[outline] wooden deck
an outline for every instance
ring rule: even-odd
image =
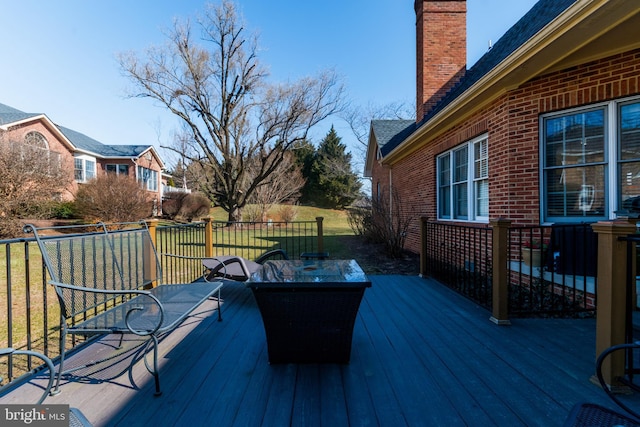
[[[79,408],[95,426],[191,426],[200,425],[235,426],[561,426],[572,406],[577,402],[590,401],[613,407],[599,388],[590,382],[595,359],[593,319],[579,320],[541,319],[514,320],[512,326],[498,326],[490,322],[487,311],[431,280],[406,276],[371,276],[373,287],[366,290],[355,327],[351,363],[347,365],[268,365],[263,325],[251,292],[239,283],[223,287],[223,322],[217,322],[212,308],[204,308],[161,342],[162,361],[161,382],[164,392],[161,397],[153,397],[153,382],[140,359],[130,368],[135,348],[106,364],[78,373],[78,377],[63,383],[61,395],[47,398],[46,403],[66,403]],[[22,403],[35,401],[39,378],[0,398],[0,403]],[[95,357],[95,353],[108,351],[111,343],[107,340],[77,353],[71,363]]]

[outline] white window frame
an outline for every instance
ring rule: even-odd
[[[158,172],[152,169],[148,168],[138,165],[136,169],[137,177],[138,182],[147,190],[157,192],[158,190]],[[145,172],[149,173],[147,176]]]
[[[96,177],[97,170],[96,172],[97,163],[95,158],[91,156],[83,155],[75,155],[74,158],[74,177],[76,181],[80,183],[85,183]],[[88,166],[92,166],[92,170],[91,172]]]
[[[477,190],[479,183],[485,181],[488,183],[488,163],[485,169],[486,176],[476,176],[476,161],[488,161],[488,134],[483,134],[439,155],[436,159],[437,203],[437,212],[439,220],[444,220],[474,222],[488,223],[489,220],[488,211],[486,216],[479,213],[477,203],[479,195]],[[456,191],[454,191],[456,185],[460,188],[466,187],[466,215],[460,215],[456,214]],[[456,173],[456,166],[464,166],[462,165],[456,165],[456,153],[460,153],[466,149],[466,170],[457,182],[455,179]],[[483,159],[475,159],[475,147],[479,144],[487,144],[486,151],[487,157]],[[448,188],[448,213],[442,213],[441,188]],[[441,162],[448,162],[448,183],[441,183]]]
[[[540,155],[539,174],[540,190],[539,196],[540,204],[540,217],[543,223],[582,222],[594,222],[605,219],[614,219],[618,217],[617,210],[621,209],[621,188],[620,163],[618,154],[619,144],[619,138],[618,131],[620,123],[619,111],[621,106],[640,102],[640,96],[626,98],[575,108],[552,113],[541,115],[539,125]],[[545,162],[546,156],[545,121],[550,119],[587,112],[595,110],[603,110],[605,130],[604,159],[605,170],[604,179],[604,198],[605,208],[602,216],[580,216],[552,217],[547,215],[546,198],[545,191],[547,187],[545,180]]]

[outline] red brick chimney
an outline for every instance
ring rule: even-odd
[[[466,70],[466,0],[415,0],[416,24],[416,34],[417,98],[416,102],[417,110],[416,121],[420,122],[423,118],[447,92],[451,88],[463,77]]]

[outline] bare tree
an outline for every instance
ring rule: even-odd
[[[55,200],[61,200],[64,193],[71,183],[73,166],[70,162],[66,162],[60,154],[49,150],[45,145],[16,139],[0,132],[0,236],[7,236],[14,235],[19,228],[19,219],[27,215],[33,215],[38,213],[36,208]]]
[[[249,199],[250,203],[255,203],[263,220],[273,205],[288,201],[297,201],[301,193],[305,180],[299,167],[296,163],[293,153],[286,153],[283,160],[270,176],[259,185]]]
[[[341,81],[333,71],[325,71],[315,77],[308,77],[292,83],[270,85],[266,83],[267,74],[257,59],[257,39],[245,35],[245,30],[234,4],[228,0],[223,0],[220,6],[207,5],[203,18],[198,20],[201,37],[193,37],[191,23],[177,20],[167,35],[167,45],[160,47],[152,47],[146,51],[144,60],[134,53],[119,55],[120,67],[135,85],[130,96],[150,98],[158,102],[181,120],[188,132],[188,148],[181,145],[166,148],[182,153],[190,161],[200,163],[205,172],[199,189],[228,212],[230,222],[239,219],[243,208],[251,195],[278,167],[287,151],[298,141],[305,139],[310,129],[331,114],[340,111],[344,90]],[[248,169],[247,159],[252,159],[251,174]]]
[[[353,134],[359,143],[354,156],[356,170],[362,170],[365,161],[371,122],[372,120],[381,119],[398,120],[413,119],[415,115],[415,106],[410,103],[402,102],[395,102],[381,106],[370,103],[365,107],[357,106],[352,106],[344,110],[342,117],[348,124]]]
[[[370,103],[365,107],[351,107],[345,110],[342,116],[349,126],[354,135],[363,148],[367,148],[371,120],[380,119],[396,119],[400,120],[411,119],[415,116],[415,106],[404,102],[395,102],[382,106],[378,106]]]

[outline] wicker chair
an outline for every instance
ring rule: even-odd
[[[640,415],[621,400],[611,388],[605,382],[602,372],[602,366],[605,359],[613,353],[617,351],[628,351],[631,357],[634,349],[640,349],[640,342],[633,342],[635,343],[624,344],[613,346],[602,352],[598,358],[596,364],[596,372],[599,383],[608,396],[620,407],[626,411],[626,413],[620,413],[599,405],[591,403],[585,403],[577,404],[572,410],[564,425],[566,427],[570,427],[587,426],[591,427],[636,426],[640,427]]]

